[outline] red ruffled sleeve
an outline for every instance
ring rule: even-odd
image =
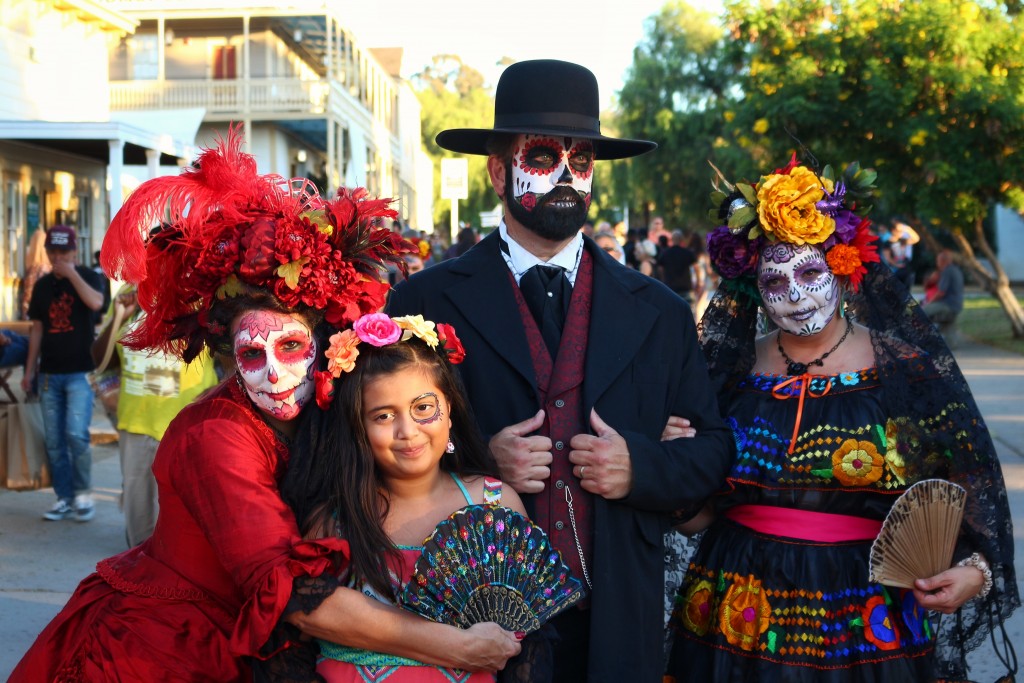
[[[175,517],[175,506],[196,525],[191,539],[188,533],[154,535],[165,542],[159,552],[189,557],[189,562],[177,563],[180,570],[237,615],[229,643],[232,655],[256,657],[288,605],[295,577],[307,575],[315,578],[328,571],[338,573],[348,564],[348,543],[338,538],[304,540],[299,533],[291,508],[281,498],[278,485],[287,464],[287,451],[247,403],[234,383],[217,390],[224,400],[215,399],[189,408],[204,408],[199,415],[181,415],[189,424],[173,425],[160,447],[166,457],[153,465],[158,479],[166,475],[171,485],[170,495],[161,495],[161,521]]]

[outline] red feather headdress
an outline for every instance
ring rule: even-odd
[[[214,300],[257,288],[273,293],[288,309],[322,309],[328,322],[340,327],[382,307],[389,287],[380,277],[387,261],[404,267],[401,256],[414,248],[396,234],[377,225],[378,219],[397,217],[388,199],[369,199],[366,189],[340,190],[335,199],[324,199],[308,180],[258,174],[254,157],[241,151],[242,139],[237,128],[231,128],[226,139],[201,153],[194,165],[177,176],[155,178],[143,183],[131,194],[113,220],[101,248],[101,264],[110,277],[138,284],[138,304],[147,314],[140,325],[122,341],[130,348],[158,348],[191,360],[214,331],[208,329],[207,314]]]

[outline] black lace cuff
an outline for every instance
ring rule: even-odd
[[[317,609],[326,598],[333,594],[340,584],[339,580],[334,576],[325,573],[318,577],[302,576],[294,578],[292,592],[283,614],[285,616],[300,611],[304,614],[308,614]]]

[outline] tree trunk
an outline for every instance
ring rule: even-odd
[[[974,236],[980,250],[991,265],[992,273],[978,260],[970,243],[961,230],[953,231],[953,237],[960,249],[960,260],[981,282],[986,291],[993,295],[1000,304],[1010,323],[1014,338],[1024,338],[1024,311],[1010,288],[1009,279],[993,251],[984,234],[983,223],[979,217],[974,223]]]

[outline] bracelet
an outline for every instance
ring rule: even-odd
[[[957,567],[971,566],[977,569],[983,574],[984,582],[982,589],[975,597],[984,599],[993,587],[993,578],[991,569],[985,558],[979,553],[975,552],[970,556],[957,563]]]

